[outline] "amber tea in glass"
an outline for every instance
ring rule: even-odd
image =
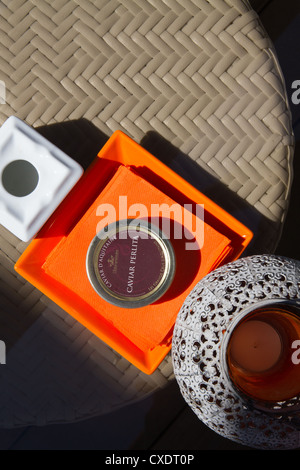
[[[232,381],[238,389],[251,398],[269,402],[276,402],[288,400],[300,394],[300,306],[287,302],[278,301],[253,310],[240,321],[231,333],[228,343],[226,359],[229,374]],[[297,354],[297,344],[299,353]]]

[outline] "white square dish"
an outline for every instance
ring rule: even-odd
[[[83,174],[83,170],[80,165],[16,116],[10,116],[0,128],[0,223],[20,239],[26,242],[32,239],[38,232],[78,181]]]

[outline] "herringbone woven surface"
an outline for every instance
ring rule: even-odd
[[[15,115],[46,134],[53,124],[55,142],[68,149],[70,156],[84,160],[88,152],[100,150],[100,133],[108,137],[119,128],[139,142],[147,135],[170,144],[173,149],[171,165],[183,171],[186,156],[206,181],[213,181],[207,189],[216,200],[226,192],[228,205],[251,225],[253,215],[256,235],[252,249],[257,252],[273,251],[287,210],[291,178],[291,167],[294,143],[284,84],[273,48],[256,15],[244,0],[1,0],[0,7],[0,80],[6,84],[6,103],[0,105],[0,125],[11,115]],[[145,376],[41,295],[38,291],[15,274],[13,266],[25,245],[1,228],[0,279],[1,337],[8,345],[7,365],[0,368],[0,425],[6,427],[77,420],[116,408],[146,395],[163,386],[173,375],[170,355],[150,378]],[[92,124],[99,132],[84,133]],[[62,123],[70,125],[66,134]]]

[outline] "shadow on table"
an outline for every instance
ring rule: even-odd
[[[186,180],[196,188],[250,229],[254,234],[253,240],[242,255],[260,254],[269,253],[274,251],[278,242],[280,234],[280,226],[265,217],[246,201],[225,186],[225,185],[202,168],[193,160],[157,133],[150,131],[141,141],[142,146]]]
[[[162,451],[167,449],[175,451],[224,450],[251,450],[251,448],[234,442],[218,434],[212,430],[198,418],[191,408],[187,405],[179,391],[178,385],[175,380],[163,389],[154,394],[152,398],[152,405],[145,417],[144,428],[140,434],[131,445],[130,450],[143,450]]]
[[[109,137],[101,131],[93,124],[89,121],[85,119],[81,119],[77,120],[74,120],[42,126],[35,129],[37,131],[47,139],[59,148],[76,161],[86,170],[96,157],[109,138]]]

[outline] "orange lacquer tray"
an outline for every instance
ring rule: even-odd
[[[101,319],[101,315],[84,300],[46,273],[42,267],[48,257],[60,241],[68,235],[108,183],[120,165],[126,165],[142,176],[147,181],[181,205],[192,202],[204,206],[205,212],[205,219],[215,228],[229,238],[231,247],[230,253],[222,263],[233,261],[239,257],[251,240],[253,235],[251,231],[241,223],[200,192],[126,135],[120,131],[116,131],[107,142],[84,175],[48,221],[17,262],[15,268],[18,273],[116,351],[145,373],[151,374],[158,366],[171,349],[171,334],[164,344],[160,344],[148,351],[142,351],[126,337]]]

